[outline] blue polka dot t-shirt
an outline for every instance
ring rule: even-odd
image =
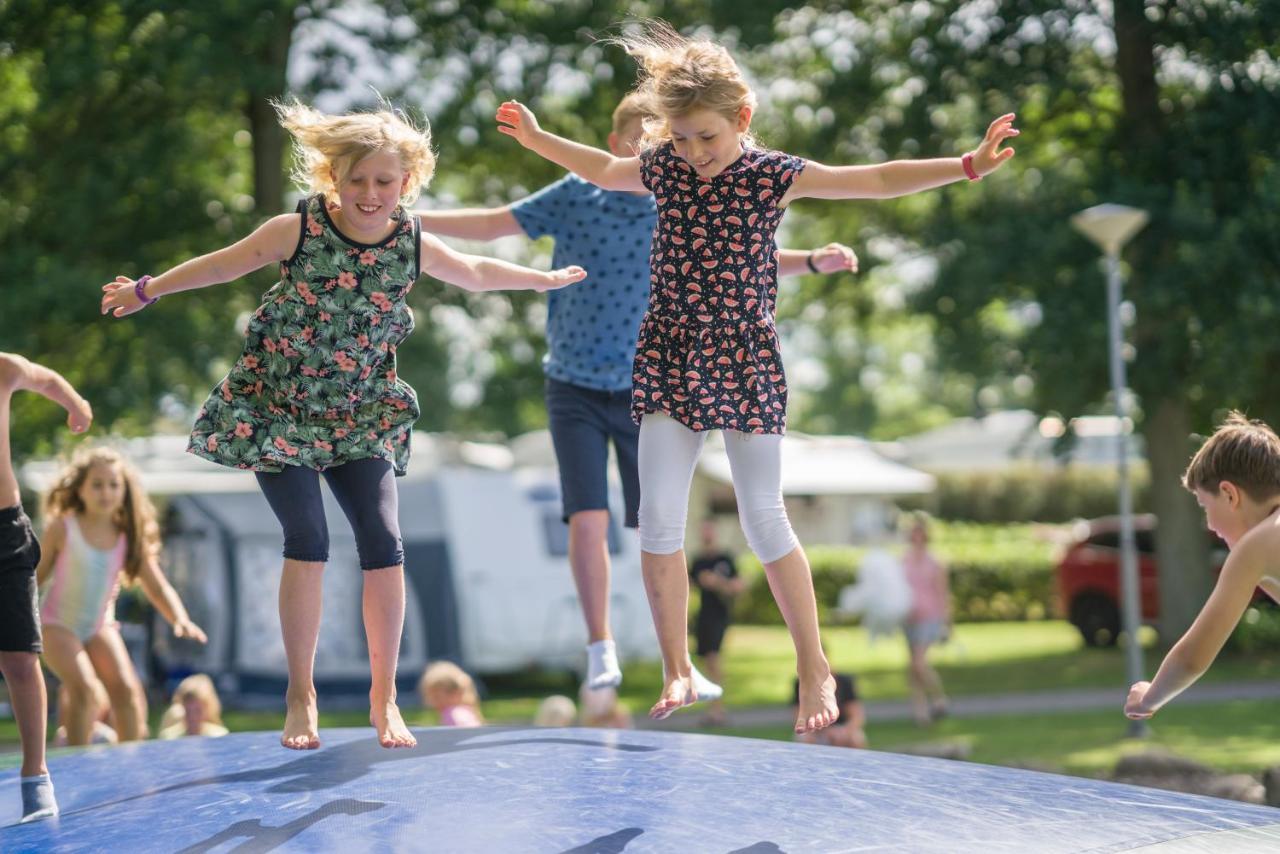
[[[600,391],[630,390],[637,334],[647,304],[650,284],[649,256],[656,219],[654,196],[603,190],[576,176],[569,175],[512,206],[512,214],[532,240],[547,235],[554,239],[553,265],[557,268],[575,264],[585,267],[589,278],[571,287],[550,292],[546,333],[548,350],[543,369],[552,379]]]

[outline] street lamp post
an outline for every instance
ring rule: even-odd
[[[1128,638],[1126,649],[1126,669],[1129,685],[1144,679],[1143,657],[1138,637],[1141,621],[1139,581],[1133,519],[1132,493],[1129,479],[1126,425],[1128,396],[1120,310],[1122,286],[1120,254],[1124,246],[1148,221],[1148,214],[1140,209],[1114,204],[1101,204],[1082,211],[1071,218],[1072,225],[1103,251],[1106,265],[1110,376],[1118,427],[1116,440],[1120,525],[1122,612],[1122,627]],[[1148,733],[1146,721],[1130,721],[1129,737],[1145,737]]]

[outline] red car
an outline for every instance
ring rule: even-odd
[[[1066,617],[1080,632],[1088,646],[1110,646],[1116,643],[1121,627],[1120,591],[1121,561],[1119,546],[1119,517],[1105,517],[1083,523],[1081,535],[1066,551],[1056,570],[1060,606]],[[1155,515],[1141,514],[1134,517],[1140,588],[1141,616],[1145,624],[1155,623],[1159,615],[1158,571],[1155,550]],[[1211,552],[1213,572],[1216,576],[1225,561],[1227,552],[1221,540],[1206,531],[1212,539]]]

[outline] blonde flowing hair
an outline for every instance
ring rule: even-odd
[[[160,552],[161,544],[155,508],[142,488],[137,471],[120,453],[110,448],[99,446],[87,446],[79,449],[44,498],[41,509],[46,518],[84,512],[85,508],[79,493],[91,469],[97,465],[115,466],[124,483],[124,499],[111,520],[126,536],[126,551],[124,574],[130,583],[135,582],[140,574],[146,561],[155,559]]]
[[[681,35],[664,20],[643,20],[636,31],[604,40],[622,47],[639,64],[639,79],[635,90],[656,113],[656,118],[646,122],[644,144],[649,147],[670,140],[671,134],[669,121],[697,110],[710,110],[736,124],[742,106],[755,109],[757,101],[738,65],[725,48],[706,39],[690,39]],[[742,135],[743,144],[755,145],[757,141],[747,132]]]
[[[291,103],[274,103],[281,125],[293,136],[295,163],[292,177],[298,185],[332,200],[358,163],[371,154],[382,152],[395,153],[408,179],[400,200],[402,205],[411,205],[429,182],[434,172],[436,159],[431,147],[430,127],[418,128],[404,112],[383,102],[378,110],[337,116],[325,114],[296,100]]]

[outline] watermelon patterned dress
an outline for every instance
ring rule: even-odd
[[[225,466],[264,472],[281,472],[284,466],[297,465],[323,470],[355,460],[373,458],[388,459],[399,476],[408,468],[411,426],[420,414],[415,391],[396,375],[396,347],[413,329],[413,316],[405,300],[420,271],[419,223],[398,207],[393,232],[378,244],[362,244],[339,232],[322,197],[318,195],[299,202],[300,234],[295,254],[281,265],[281,280],[267,292],[249,322],[242,354],[199,411],[187,451]]]
[[[749,433],[784,434],[787,390],[774,319],[778,273],[775,233],[784,211],[777,204],[806,165],[804,159],[775,151],[748,149],[719,175],[704,179],[666,142],[641,154],[641,180],[654,194],[659,214],[651,251],[651,286],[648,310],[641,324],[633,370],[632,416],[638,423],[646,412],[662,412],[695,431],[726,429]]]

